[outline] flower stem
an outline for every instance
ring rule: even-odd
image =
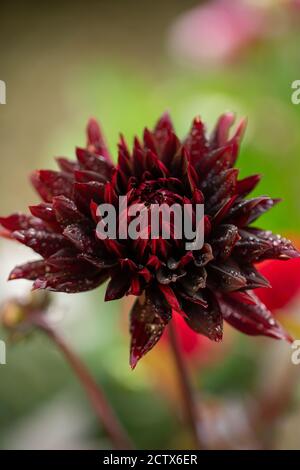
[[[172,321],[169,324],[169,332],[170,342],[173,354],[177,372],[179,384],[180,384],[183,403],[187,421],[197,449],[203,448],[200,437],[199,428],[199,418],[197,410],[197,404],[194,392],[191,383],[186,365],[181,351],[179,346],[176,327]]]
[[[98,418],[101,424],[110,438],[115,449],[122,450],[127,450],[132,449],[132,444],[130,440],[114,412],[104,393],[95,381],[86,367],[61,336],[49,325],[45,319],[38,316],[33,321],[54,343],[62,353],[77,377],[85,391]]]

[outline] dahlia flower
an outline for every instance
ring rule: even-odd
[[[30,216],[17,213],[0,220],[4,230],[2,234],[28,246],[40,255],[41,259],[13,268],[9,280],[24,278],[33,281],[33,288],[70,293],[89,291],[109,280],[104,300],[109,301],[132,295],[137,297],[130,316],[131,347],[130,364],[134,368],[140,358],[158,342],[173,315],[180,314],[191,329],[215,341],[222,340],[224,320],[240,331],[250,335],[264,335],[279,339],[290,338],[252,291],[257,288],[268,286],[268,282],[253,265],[268,259],[286,260],[300,255],[289,240],[251,225],[279,201],[265,196],[246,198],[260,180],[259,174],[238,180],[238,170],[234,168],[246,122],[242,120],[233,135],[228,135],[235,118],[230,113],[221,116],[212,135],[207,137],[203,122],[196,118],[187,137],[182,141],[177,137],[168,115],[163,115],[152,131],[145,129],[142,142],[136,137],[131,152],[122,135],[118,145],[118,163],[114,165],[97,122],[91,118],[87,128],[87,144],[85,148],[76,148],[76,161],[58,157],[59,171],[45,170],[35,171],[30,179],[43,202],[30,207]],[[128,203],[159,204],[204,204],[204,245],[200,250],[188,251],[184,240],[171,239],[99,239],[95,233],[99,217],[97,208],[100,203],[109,203],[118,208],[118,196],[127,196]]]

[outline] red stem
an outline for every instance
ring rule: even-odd
[[[64,340],[55,330],[50,327],[45,319],[41,319],[39,315],[37,318],[34,318],[33,323],[41,329],[52,340],[62,353],[77,377],[84,389],[101,424],[110,438],[116,450],[127,450],[132,449],[132,444],[130,440],[119,421],[111,406],[100,387],[95,381],[86,367],[78,356],[70,348]]]
[[[187,421],[197,449],[203,448],[201,441],[199,430],[199,417],[198,415],[196,398],[191,384],[186,365],[181,351],[179,346],[176,328],[172,320],[169,325],[169,334],[171,347],[172,349],[177,371],[179,384],[180,384],[183,402],[184,407]]]

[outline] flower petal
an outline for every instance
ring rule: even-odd
[[[171,309],[164,300],[161,295],[154,291],[147,291],[144,295],[140,296],[136,301],[131,311],[130,324],[131,341],[130,352],[130,364],[133,370],[137,363],[158,341],[162,335],[165,328],[171,317]]]
[[[272,337],[276,339],[282,339],[291,341],[290,335],[286,332],[283,329],[274,318],[271,313],[259,299],[253,295],[253,297],[256,301],[255,305],[238,301],[229,295],[223,295],[219,297],[219,303],[224,319],[235,328],[249,335],[262,335]]]
[[[207,294],[207,307],[205,308],[197,304],[184,301],[183,304],[183,309],[186,314],[185,319],[187,323],[195,332],[200,333],[206,336],[210,339],[214,341],[218,342],[222,340],[223,332],[223,318],[218,304],[212,295],[208,296]]]

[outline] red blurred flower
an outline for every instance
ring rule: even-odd
[[[259,267],[260,273],[270,282],[271,288],[260,288],[255,291],[260,300],[273,312],[283,309],[293,302],[300,293],[300,258],[296,258],[287,263],[283,264],[276,260],[269,260],[262,263]],[[298,247],[300,244],[300,240],[294,240]]]

